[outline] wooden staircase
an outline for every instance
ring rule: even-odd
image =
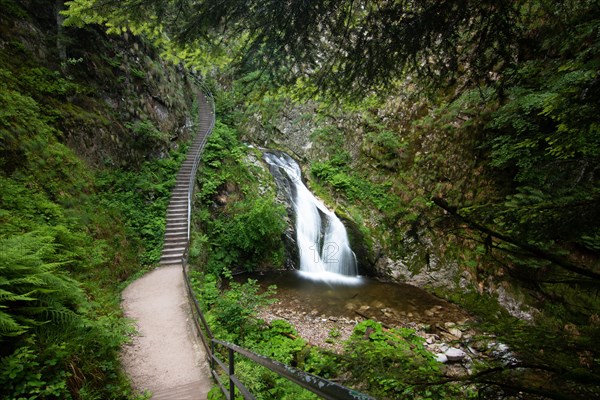
[[[164,243],[159,263],[161,266],[178,264],[180,265],[189,245],[189,231],[191,211],[191,197],[193,192],[195,176],[201,154],[207,139],[211,132],[215,121],[214,107],[211,98],[202,93],[199,97],[199,112],[200,118],[198,132],[191,146],[188,150],[187,156],[178,173],[170,202],[168,207]]]

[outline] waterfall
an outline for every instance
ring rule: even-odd
[[[357,264],[355,255],[351,249],[345,227],[338,217],[311,193],[302,181],[300,167],[290,156],[282,152],[264,152],[264,159],[270,165],[270,169],[279,185],[283,185],[289,200],[295,212],[295,218],[296,236],[300,261],[300,271],[312,278],[331,280],[341,280],[345,277],[355,277],[357,273]]]

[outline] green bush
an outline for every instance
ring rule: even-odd
[[[270,179],[262,175],[267,173],[249,166],[245,160],[250,151],[238,140],[238,131],[218,122],[205,148],[202,159],[202,167],[199,175],[200,189],[196,197],[199,211],[195,212],[194,217],[203,234],[206,271],[219,275],[226,270],[239,270],[252,271],[260,268],[279,267],[283,262],[283,244],[282,237],[285,227],[285,208],[275,202],[274,190],[261,189],[259,179]]]
[[[406,328],[384,329],[380,323],[370,320],[366,320],[357,325],[351,337],[346,344],[346,350],[343,365],[352,375],[351,381],[358,383],[367,382],[369,394],[384,398],[424,399],[433,398],[466,398],[468,394],[448,385],[438,385],[443,377],[438,363],[430,352],[425,349],[423,338],[416,335],[414,330]]]

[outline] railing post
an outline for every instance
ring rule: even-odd
[[[235,385],[232,378],[235,372],[234,367],[234,353],[233,349],[229,348],[228,347],[229,361],[229,396],[230,400],[234,400],[235,396]]]
[[[210,364],[211,370],[215,371],[215,362],[214,358],[215,350],[215,346],[214,342],[211,337],[211,347],[210,352],[211,350],[210,359]]]

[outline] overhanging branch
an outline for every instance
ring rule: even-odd
[[[495,231],[490,228],[479,223],[459,213],[457,207],[450,206],[446,200],[435,196],[432,201],[437,205],[461,221],[473,228],[498,239],[516,246],[539,258],[547,260],[560,267],[571,272],[597,280],[600,280],[600,273],[591,270],[589,267],[578,265],[562,257],[525,242],[520,241],[514,238]]]

